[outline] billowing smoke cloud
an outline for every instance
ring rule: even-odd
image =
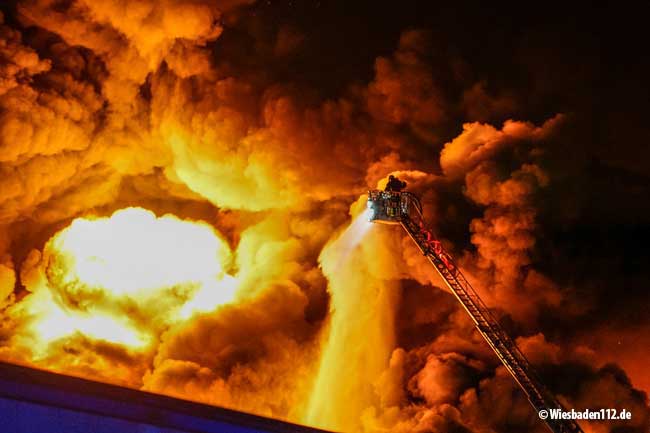
[[[531,254],[536,242],[536,223],[535,194],[549,184],[549,177],[536,162],[536,153],[540,152],[538,144],[548,137],[562,120],[562,116],[557,116],[540,127],[520,122],[508,121],[500,132],[489,125],[475,124],[465,125],[463,133],[446,145],[441,153],[441,166],[446,174],[453,177],[465,174],[465,195],[475,203],[486,207],[483,217],[475,219],[470,223],[471,241],[477,248],[477,269],[474,277],[486,290],[485,296],[491,305],[497,305],[515,315],[518,322],[532,321],[542,305],[558,306],[562,297],[557,287],[547,278],[536,270],[527,268],[531,263]],[[508,175],[508,167],[499,167],[499,153],[514,152],[523,162],[514,164],[514,171]]]
[[[649,421],[645,372],[634,350],[620,356],[602,348],[611,342],[643,340],[648,323],[609,330],[606,316],[596,317],[603,299],[552,269],[562,248],[543,236],[576,216],[556,207],[564,199],[563,182],[580,175],[561,162],[575,117],[547,114],[538,122],[515,120],[524,99],[509,91],[493,92],[484,79],[471,80],[459,58],[446,59],[429,31],[404,30],[393,53],[376,58],[372,76],[327,98],[286,71],[309,48],[310,38],[299,25],[266,25],[252,1],[75,1],[20,0],[0,25],[0,358],[237,409],[343,431],[385,432],[474,431],[545,431],[526,400],[422,254],[398,228],[368,226],[363,215],[365,189],[384,186],[389,173],[404,178],[422,198],[425,216],[472,282],[562,401],[579,408],[624,407],[634,413],[632,422],[588,424],[591,432],[646,431]],[[140,284],[113,283],[115,274]]]

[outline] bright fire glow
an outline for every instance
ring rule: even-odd
[[[35,314],[38,308],[38,319],[33,325],[33,330],[43,344],[37,345],[37,357],[46,355],[47,342],[53,342],[70,335],[80,334],[93,339],[101,340],[134,348],[140,348],[150,343],[150,337],[131,327],[118,318],[107,316],[74,313],[59,307],[54,301],[50,292],[46,291],[41,291],[33,295],[35,302],[38,298],[38,303],[33,303],[29,313]]]
[[[115,213],[112,217],[92,220],[76,219],[70,227],[61,232],[52,242],[55,249],[65,257],[68,272],[64,281],[79,280],[90,286],[102,287],[115,294],[144,294],[157,291],[161,288],[182,284],[207,282],[219,276],[223,270],[223,262],[230,260],[228,247],[208,224],[184,221],[171,216],[158,218],[151,212],[137,208],[129,208]]]
[[[139,208],[129,208],[114,213],[110,218],[76,219],[71,225],[54,236],[46,246],[41,261],[27,273],[26,284],[32,294],[13,313],[33,316],[28,326],[29,344],[36,357],[46,356],[50,344],[62,339],[80,335],[87,338],[123,345],[132,350],[145,349],[165,326],[186,319],[199,312],[209,311],[234,299],[238,279],[224,272],[231,262],[231,253],[227,244],[208,223],[181,220],[169,215],[158,218],[152,212]]]

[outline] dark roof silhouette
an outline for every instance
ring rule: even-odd
[[[204,433],[245,433],[264,432],[323,433],[324,431],[245,413],[165,396],[11,364],[0,363],[0,430],[15,433],[47,432],[51,433],[98,432],[128,433],[132,432],[171,433],[183,432]]]

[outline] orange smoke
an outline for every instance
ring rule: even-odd
[[[545,312],[584,314],[572,291],[535,266],[543,193],[553,186],[554,177],[541,156],[568,118],[559,114],[540,125],[508,119],[501,128],[484,123],[448,124],[457,106],[482,118],[514,109],[508,99],[492,101],[481,84],[473,84],[460,105],[451,103],[434,77],[439,65],[430,64],[431,35],[419,30],[404,31],[393,54],[376,59],[374,78],[365,86],[358,85],[336,98],[321,100],[297,84],[278,82],[271,66],[284,63],[310,39],[291,26],[265,34],[264,26],[246,14],[250,0],[89,1],[19,0],[11,20],[0,16],[0,359],[327,428],[349,432],[500,431],[514,423],[522,432],[540,428],[535,416],[455,300],[446,292],[434,270],[399,227],[370,227],[363,212],[366,189],[384,186],[389,173],[403,178],[422,199],[425,214],[487,302],[510,326],[533,361],[555,373],[581,373],[576,388],[557,388],[570,403],[590,405],[589,392],[612,390],[636,408],[635,417],[642,426],[644,403],[629,379],[583,346],[564,351],[565,340],[536,333]]]

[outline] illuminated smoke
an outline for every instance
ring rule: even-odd
[[[376,227],[367,222],[363,193],[370,187],[384,187],[388,173],[404,178],[423,199],[425,218],[436,228],[485,299],[510,326],[525,352],[547,377],[577,377],[574,387],[552,383],[568,402],[582,408],[621,402],[634,410],[634,427],[641,428],[648,422],[647,400],[636,389],[647,375],[632,348],[624,355],[626,373],[607,363],[619,335],[601,322],[597,337],[546,322],[543,318],[584,318],[593,299],[577,299],[572,286],[557,281],[536,263],[547,196],[555,194],[561,174],[548,161],[564,153],[554,148],[571,116],[557,115],[539,124],[518,120],[500,121],[517,106],[508,95],[493,98],[482,83],[471,83],[457,105],[436,78],[443,66],[431,60],[431,35],[419,30],[404,31],[393,54],[376,59],[373,79],[329,100],[316,100],[297,84],[278,82],[270,66],[255,64],[258,58],[283,62],[309,40],[297,29],[285,27],[267,35],[240,12],[250,1],[74,1],[26,0],[17,2],[16,15],[0,22],[0,359],[337,430],[360,432],[501,431],[514,424],[520,431],[544,431],[528,404],[420,252],[398,227]],[[254,56],[240,47],[237,32],[250,31],[256,39]],[[646,339],[647,327],[623,331],[628,347]],[[480,121],[462,124],[453,118],[456,105]]]

